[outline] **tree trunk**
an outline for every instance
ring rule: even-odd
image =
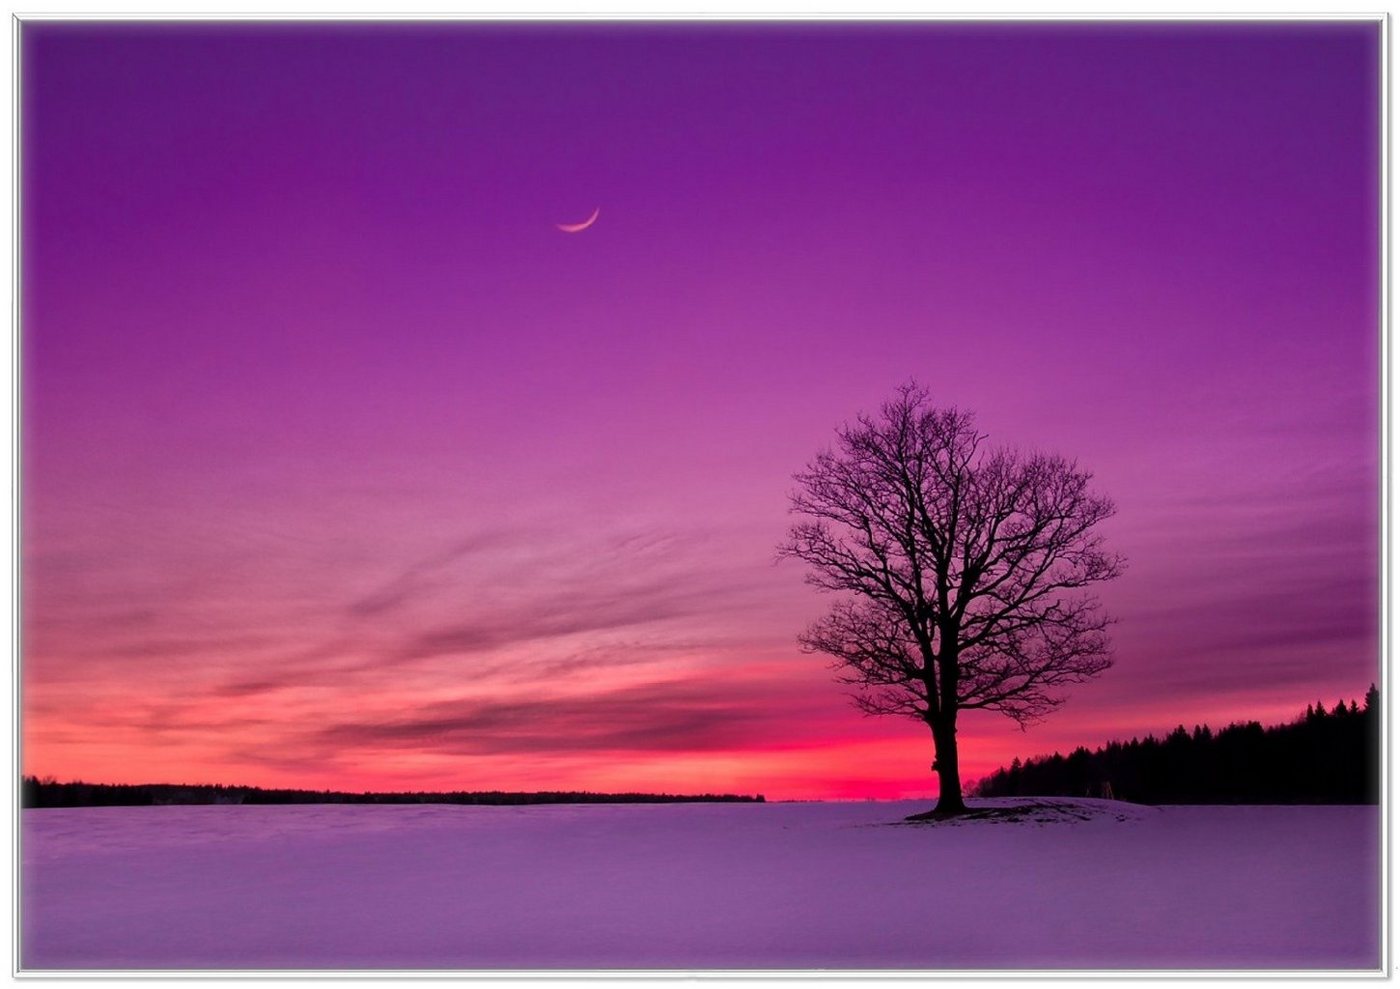
[[[956,740],[956,723],[949,717],[946,724],[932,726],[936,758],[935,765],[939,778],[939,799],[934,811],[937,815],[965,813],[968,809],[963,801]]]

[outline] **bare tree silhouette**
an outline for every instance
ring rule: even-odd
[[[837,430],[837,448],[820,453],[796,478],[790,509],[799,517],[778,552],[809,564],[808,583],[843,597],[799,638],[805,649],[834,656],[840,681],[855,688],[853,699],[867,715],[900,714],[926,723],[932,735],[939,784],[938,815],[965,812],[958,765],[957,718],[962,709],[997,710],[1024,726],[1049,714],[1063,701],[1059,688],[1086,680],[1110,667],[1106,616],[1087,587],[1120,574],[1123,558],[1106,551],[1094,527],[1113,513],[1111,501],[1088,490],[1091,475],[1060,456],[986,447],[970,412],[932,406],[926,390],[910,382],[875,416],[863,416]]]

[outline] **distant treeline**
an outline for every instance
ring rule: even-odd
[[[981,796],[1081,796],[1108,797],[1150,804],[1193,803],[1377,803],[1379,791],[1379,696],[1373,684],[1361,706],[1339,702],[1329,711],[1319,701],[1292,723],[1264,729],[1258,722],[1235,723],[1215,733],[1202,724],[1189,731],[1180,725],[1164,739],[1153,737],[1110,743],[1092,752],[1082,746],[1069,754],[1018,760],[979,782],[974,791]]]
[[[21,806],[28,808],[111,806],[242,804],[263,805],[286,804],[444,804],[505,805],[601,803],[748,802],[764,802],[764,797],[723,794],[684,795],[633,793],[602,793],[567,791],[519,792],[500,791],[414,792],[374,792],[358,793],[216,785],[144,784],[138,785],[62,782],[25,775],[22,780]]]

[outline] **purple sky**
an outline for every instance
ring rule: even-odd
[[[1077,456],[1120,507],[1106,530],[1131,569],[1102,595],[1116,618],[1116,666],[1027,735],[992,714],[965,718],[963,763],[969,779],[1024,754],[1206,721],[1286,720],[1311,700],[1359,696],[1378,675],[1378,24],[470,24],[26,23],[22,32],[22,171],[24,769],[69,778],[377,787],[727,789],[797,797],[927,793],[929,742],[918,724],[862,719],[794,636],[827,606],[794,564],[774,565],[792,475],[851,417],[914,376],[941,402],[971,407],[992,439]],[[577,235],[556,229],[599,208],[599,221]]]

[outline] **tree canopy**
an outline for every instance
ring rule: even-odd
[[[868,714],[895,714],[921,720],[932,732],[940,781],[939,812],[963,810],[957,764],[956,721],[960,709],[996,710],[1023,725],[1043,717],[1063,702],[1062,688],[1101,673],[1111,664],[1106,631],[1110,621],[1088,588],[1119,575],[1124,561],[1106,548],[1095,527],[1114,512],[1111,501],[1090,489],[1091,474],[1061,456],[989,446],[968,411],[933,406],[926,389],[910,382],[879,410],[838,429],[836,446],[820,453],[797,475],[790,509],[799,517],[778,552],[807,563],[809,584],[840,596],[828,613],[799,638],[805,649],[834,656],[840,680],[853,687],[856,704]]]

